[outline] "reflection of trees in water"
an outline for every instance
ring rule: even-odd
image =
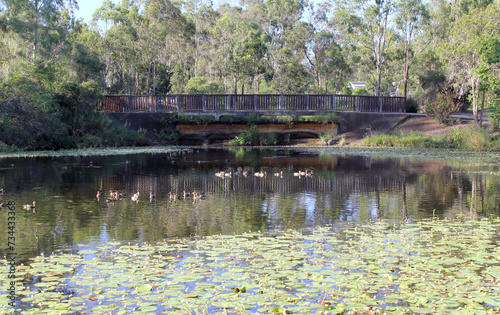
[[[180,236],[237,233],[254,230],[297,228],[317,225],[334,224],[338,221],[388,219],[400,220],[417,219],[432,215],[434,208],[439,216],[460,213],[482,216],[500,213],[500,183],[498,173],[478,172],[472,173],[449,167],[446,161],[410,161],[403,159],[379,159],[371,157],[358,157],[284,153],[258,152],[248,156],[238,151],[239,156],[204,151],[197,154],[175,156],[176,163],[172,164],[172,157],[152,156],[102,158],[98,163],[103,167],[89,167],[90,159],[69,159],[60,179],[51,167],[51,159],[13,161],[17,166],[0,171],[0,183],[11,192],[0,198],[14,198],[20,205],[37,200],[37,214],[22,214],[18,217],[19,237],[18,251],[25,256],[49,251],[53,248],[106,236],[111,239],[156,241],[164,238]],[[97,188],[107,195],[110,188],[127,194],[125,199],[114,203],[96,202],[95,197]],[[192,199],[169,202],[169,193],[182,195],[184,191],[191,193],[195,191],[204,192],[206,197],[195,204]],[[138,204],[130,200],[130,195],[140,190],[141,197]],[[313,171],[313,176],[293,176],[300,171]],[[221,178],[214,176],[219,170],[232,175]],[[267,176],[255,177],[254,172],[265,171]],[[150,203],[149,191],[157,195]],[[255,161],[249,164],[249,156]],[[284,176],[273,176],[282,172]]]

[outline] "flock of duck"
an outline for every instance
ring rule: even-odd
[[[192,193],[184,191],[180,194],[169,192],[169,201],[186,200],[191,199],[195,203],[199,200],[204,199],[204,194],[194,191]],[[231,172],[220,171],[215,173],[215,176],[224,179],[239,175],[246,177],[250,175],[249,170],[242,170],[244,171]],[[104,200],[108,203],[116,202],[125,198],[125,194],[110,189],[109,196]],[[294,177],[302,178],[303,177],[313,177],[313,171],[304,170],[306,171],[298,171],[293,173]],[[23,209],[35,213],[36,209],[36,201],[33,201],[32,204],[27,204],[23,205]],[[267,178],[267,171],[259,171],[252,174],[256,177],[263,178]],[[131,200],[137,203],[139,202],[140,192],[138,191],[131,196]],[[272,173],[276,177],[283,178],[284,171]],[[102,191],[97,191],[96,197],[98,201],[103,197]],[[156,197],[155,193],[150,192],[149,197],[151,203]],[[11,204],[5,203],[0,203],[0,207],[7,207]],[[0,194],[4,194],[6,189],[0,188]]]
[[[246,170],[243,171],[239,171],[234,173],[232,172],[227,172],[223,171],[217,172],[216,171],[215,176],[223,179],[227,178],[231,178],[236,175],[241,175],[245,177],[249,176],[249,172]],[[302,178],[303,177],[312,177],[313,175],[313,171],[306,170],[304,171],[299,170],[299,171],[293,173],[293,176],[296,177]],[[260,171],[253,174],[256,177],[262,178],[266,178],[267,176],[267,171]],[[283,178],[284,172],[280,171],[281,172],[277,172],[273,173],[274,177],[276,177]]]
[[[183,191],[184,192],[180,195],[170,192],[169,193],[169,201],[185,200],[192,199],[194,204],[199,200],[204,198],[204,194],[194,191],[190,193]],[[109,197],[104,200],[108,203],[110,203],[125,199],[125,195],[121,192],[110,190]],[[131,196],[131,200],[137,203],[139,202],[140,192],[138,191]],[[153,202],[156,197],[155,193],[150,192],[149,197],[150,202]],[[96,197],[98,201],[103,197],[101,191],[97,191]]]
[[[23,205],[23,210],[30,211],[32,211],[34,214],[36,211],[36,201],[33,201],[32,204],[27,204]],[[0,203],[0,208],[13,206],[11,205],[13,204],[8,203]],[[6,192],[4,188],[0,188],[0,195],[2,195]]]

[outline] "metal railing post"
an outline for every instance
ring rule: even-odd
[[[180,96],[178,95],[176,95],[177,111],[179,114],[180,110]]]
[[[202,112],[205,112],[206,108],[206,95],[202,95]]]

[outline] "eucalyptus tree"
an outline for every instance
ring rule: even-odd
[[[335,4],[336,10],[331,24],[337,24],[339,28],[344,28],[343,36],[360,48],[357,52],[364,52],[369,54],[376,71],[376,83],[375,92],[376,96],[380,96],[381,84],[381,77],[387,57],[387,50],[394,38],[394,32],[391,28],[391,18],[393,17],[394,9],[393,0],[356,0],[354,1],[340,1]]]
[[[306,58],[309,64],[309,69],[315,80],[317,85],[320,89],[324,87],[325,92],[328,93],[328,85],[331,81],[334,91],[338,90],[341,82],[346,78],[349,72],[349,67],[344,57],[342,49],[335,39],[335,34],[330,31],[323,30],[325,31],[316,32],[312,37],[308,45],[308,51],[306,54]]]
[[[416,56],[424,50],[421,47],[419,52],[415,52],[415,43],[416,37],[423,34],[424,28],[429,22],[430,18],[429,13],[424,3],[420,0],[400,0],[395,4],[396,16],[395,20],[396,24],[396,31],[401,39],[403,44],[403,74],[404,96],[405,98],[407,95],[408,83],[410,72],[410,68]]]
[[[5,6],[8,17],[9,26],[22,37],[32,45],[27,51],[31,57],[31,61],[34,65],[37,61],[37,57],[40,47],[40,43],[46,44],[45,54],[61,49],[57,44],[61,42],[60,34],[64,31],[64,21],[61,21],[61,13],[78,6],[76,0],[2,0]],[[56,46],[50,45],[53,41],[57,41]]]
[[[271,40],[270,36],[262,32],[256,23],[252,23],[250,24],[245,24],[238,32],[242,35],[237,42],[236,53],[235,57],[237,58],[236,63],[241,70],[240,70],[242,74],[250,79],[251,88],[253,94],[255,91],[254,82],[256,76],[265,72],[265,68],[263,60],[267,53],[268,49],[267,45]],[[242,95],[244,92],[244,88],[242,85]]]
[[[170,83],[169,79],[174,70],[175,66],[179,61],[179,56],[184,55],[188,52],[191,46],[190,43],[193,33],[194,27],[186,18],[178,6],[169,1],[151,0],[144,1],[144,11],[143,22],[138,27],[138,39],[141,50],[146,57],[144,61],[147,64],[146,89],[147,94],[156,94],[157,70],[161,70],[160,77],[162,78],[161,83],[163,92],[168,92]],[[150,90],[150,80],[151,76],[153,81],[153,86]]]
[[[304,0],[266,0],[259,6],[261,18],[260,24],[263,26],[263,31],[268,34],[271,38],[269,45],[269,52],[268,61],[274,73],[274,80],[276,85],[275,90],[280,93],[299,93],[303,91],[306,85],[307,71],[303,62],[304,61],[305,45],[309,36],[309,25],[301,20],[308,3]]]
[[[469,14],[465,14],[451,24],[451,28],[448,34],[448,39],[439,50],[441,58],[446,61],[449,82],[457,89],[460,95],[468,95],[473,107],[473,112],[475,120],[479,123],[479,104],[481,84],[480,70],[485,66],[484,58],[481,58],[481,50],[485,42],[492,39],[500,39],[500,10],[492,4],[484,9],[472,9]]]
[[[488,38],[481,45],[480,54],[481,52],[481,58],[485,64],[479,69],[480,78],[482,82],[483,102],[484,104],[486,92],[488,93],[490,98],[489,103],[491,110],[490,117],[492,120],[491,126],[496,130],[500,128],[500,38]]]
[[[142,55],[140,50],[138,36],[138,27],[143,23],[143,18],[139,11],[138,5],[131,1],[123,1],[121,5],[116,5],[106,0],[101,7],[94,13],[93,20],[94,25],[104,24],[104,28],[99,29],[103,40],[101,42],[105,66],[104,83],[111,93],[118,93],[135,94],[139,92],[140,80],[140,64]]]
[[[229,84],[228,81],[232,76],[233,82],[234,94],[237,94],[238,67],[235,64],[235,51],[237,36],[237,29],[238,29],[236,21],[232,17],[235,15],[228,12],[223,12],[218,18],[214,26],[211,30],[212,38],[210,44],[212,48],[211,55],[211,61],[212,67],[217,68],[218,71],[223,82],[225,92],[227,93]]]

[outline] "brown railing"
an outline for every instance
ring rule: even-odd
[[[110,95],[103,97],[97,110],[109,112],[152,112],[165,111],[170,112],[174,111],[192,113],[245,113],[282,114],[286,113],[343,111],[360,112],[405,112],[405,98],[399,97],[356,96],[344,95],[166,95],[144,96]]]

